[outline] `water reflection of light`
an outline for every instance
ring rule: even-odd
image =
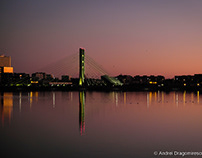
[[[1,101],[1,116],[2,124],[4,127],[4,123],[5,119],[8,119],[10,124],[13,108],[13,93],[11,92],[5,92],[2,94]]]
[[[55,92],[53,92],[53,109],[55,106]]]
[[[197,102],[199,105],[199,91],[197,91]]]
[[[149,99],[150,101],[149,97],[149,93],[147,93],[147,108],[149,108],[149,104],[150,106],[149,102],[150,103]]]
[[[79,121],[80,135],[83,135],[85,132],[85,95],[84,91],[80,91],[79,94]]]
[[[162,104],[164,103],[164,92],[161,92],[161,96]]]
[[[185,106],[186,98],[186,91],[184,91],[183,96],[183,103]]]
[[[176,105],[178,108],[178,101],[179,103],[178,98],[178,92],[176,95]]]
[[[118,93],[116,91],[115,96],[115,105],[118,106]]]
[[[149,92],[149,105],[151,105],[152,99],[152,92]]]
[[[155,103],[157,100],[157,92],[154,92]]]
[[[34,92],[30,91],[32,92],[28,93],[28,99],[30,103],[30,109],[32,107],[33,99],[34,97],[35,99],[35,101],[38,102],[38,92]]]
[[[124,105],[126,105],[126,92],[124,92]]]
[[[158,91],[158,103],[160,100],[160,91]]]
[[[147,92],[147,107],[151,106],[152,104],[157,102],[158,100],[159,102],[159,97],[160,93],[159,90],[157,94],[157,92]]]
[[[192,91],[191,96],[191,102],[195,101],[194,100],[194,93]]]
[[[119,97],[118,99],[119,95],[118,97],[118,92],[113,92],[115,91],[111,92],[110,91],[109,95],[112,100],[113,104],[114,102],[117,107],[118,105]]]
[[[38,92],[35,92],[34,95],[36,99],[36,102],[38,102]]]
[[[21,102],[22,98],[22,92],[20,92],[19,95],[19,110],[21,113],[21,108],[22,100]]]
[[[73,92],[70,92],[70,99],[72,102],[73,98]]]
[[[33,93],[34,92],[30,92],[29,98],[30,100],[30,109],[32,105],[32,103],[33,99],[32,101]]]
[[[112,100],[114,104],[114,97],[115,99],[114,94],[114,92],[110,93],[112,94]]]

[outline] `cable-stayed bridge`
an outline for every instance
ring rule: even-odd
[[[75,78],[79,78],[79,85],[82,86],[85,84],[89,86],[90,85],[94,84],[96,81],[96,79],[98,79],[102,78],[106,82],[112,85],[122,85],[122,83],[118,80],[112,77],[110,77],[110,74],[99,64],[92,58],[88,55],[86,54],[84,49],[80,47],[79,52],[80,53],[75,53],[64,58],[48,65],[40,69],[40,71],[52,74],[56,77],[59,77],[63,75],[67,75],[72,77]],[[100,84],[104,84],[104,81],[103,83]]]
[[[42,68],[40,68],[40,72],[41,71],[52,74],[56,77],[59,77],[63,75],[68,75],[75,78],[79,78],[79,53],[75,53],[73,54],[72,54],[48,65]],[[85,77],[88,78],[95,78],[95,79],[99,78],[103,75],[110,75],[106,70],[93,59],[89,56],[86,53],[85,55]]]

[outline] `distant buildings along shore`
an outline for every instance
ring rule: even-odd
[[[186,75],[176,76],[172,79],[165,79],[165,77],[160,75],[158,76],[151,75],[149,76],[145,75],[141,76],[137,75],[136,76],[124,75],[120,75],[115,77],[111,77],[106,75],[100,76],[100,79],[89,78],[85,78],[84,85],[85,88],[100,90],[98,89],[118,87],[121,90],[127,91],[128,90],[186,90],[202,90],[202,74],[196,74],[194,75]],[[79,86],[79,78],[72,78],[68,75],[62,75],[60,79],[53,76],[53,74],[48,74],[44,72],[36,72],[31,74],[21,73],[14,73],[13,68],[11,65],[11,57],[9,56],[0,55],[0,88],[4,90],[9,88],[13,89],[21,87],[28,87],[32,88],[33,86],[37,91],[37,88],[47,88],[51,89],[51,87],[59,88],[62,87],[67,90],[72,89]]]

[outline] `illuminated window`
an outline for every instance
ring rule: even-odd
[[[3,73],[13,73],[13,67],[3,67]]]

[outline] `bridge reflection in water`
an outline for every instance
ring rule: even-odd
[[[86,134],[85,133],[85,92],[84,91],[80,91],[79,94],[79,123],[80,135]]]
[[[115,105],[114,108],[118,108],[118,107],[130,105],[134,104],[135,105],[144,105],[140,107],[142,107],[150,109],[158,106],[167,105],[173,105],[177,108],[187,105],[197,105],[201,104],[201,95],[199,91],[193,92],[178,92],[176,91],[169,93],[159,91],[155,92],[118,92],[102,93],[98,93],[105,97],[101,99],[109,101]],[[18,108],[15,107],[19,106],[19,112],[21,112],[22,108],[26,110],[26,106],[28,105],[30,110],[32,108],[32,104],[36,105],[40,101],[38,97],[40,96],[44,96],[44,93],[36,92],[31,92],[25,93],[19,92],[19,94],[13,94],[13,92],[2,92],[0,98],[0,117],[1,121],[0,125],[4,127],[6,124],[10,124],[13,118],[13,113],[16,113]],[[89,96],[87,99],[85,94],[89,92],[81,91],[77,93],[77,97],[79,94],[79,129],[80,135],[85,135],[85,105],[89,100]],[[52,92],[52,100],[53,108],[57,107],[56,106],[56,92]],[[68,92],[71,103],[73,100],[73,92]],[[92,112],[94,108],[89,108],[90,112]],[[19,97],[14,97],[17,95]],[[76,102],[78,103],[78,99]]]

